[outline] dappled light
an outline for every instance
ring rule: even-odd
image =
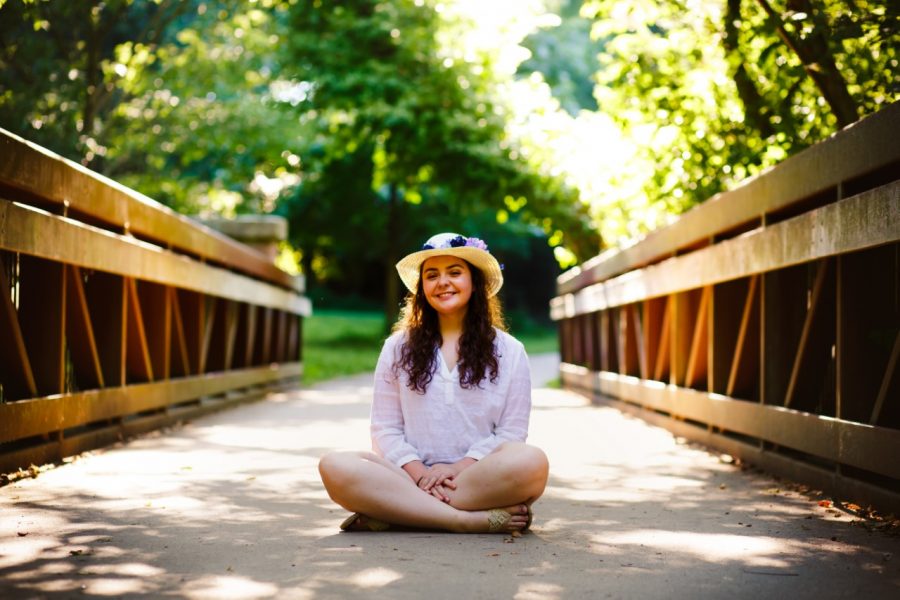
[[[329,500],[315,470],[319,455],[330,449],[366,448],[371,382],[366,374],[276,395],[276,401],[246,406],[89,456],[0,490],[0,509],[16,517],[0,522],[0,592],[63,595],[78,591],[97,596],[176,594],[185,597],[359,597],[373,593],[414,598],[446,568],[470,570],[472,576],[454,578],[453,587],[462,596],[475,595],[484,581],[490,581],[494,595],[518,598],[560,598],[586,594],[608,576],[631,591],[652,594],[674,583],[699,591],[704,574],[723,573],[735,580],[755,576],[756,589],[775,591],[767,577],[788,578],[803,586],[849,559],[855,566],[851,580],[869,588],[900,579],[893,562],[883,558],[896,550],[896,539],[873,536],[784,485],[750,472],[613,408],[591,405],[584,397],[565,391],[539,387],[535,394],[530,441],[548,451],[552,474],[544,497],[535,505],[536,521],[533,532],[519,538],[423,532],[368,534],[339,533],[338,524],[347,514]],[[556,357],[537,357],[537,386],[553,373]]]

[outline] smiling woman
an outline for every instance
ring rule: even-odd
[[[410,293],[393,334],[385,343],[377,365],[371,418],[372,452],[335,452],[321,458],[319,469],[330,498],[353,513],[342,525],[342,529],[378,531],[398,526],[465,532],[515,532],[529,529],[532,518],[531,504],[544,492],[549,466],[543,451],[525,444],[531,406],[530,370],[523,345],[502,329],[502,313],[496,295],[503,283],[501,267],[481,240],[448,233],[433,236],[421,249],[398,262],[397,271]]]

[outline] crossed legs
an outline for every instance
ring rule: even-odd
[[[320,460],[319,469],[325,487],[332,500],[351,512],[359,512],[379,520],[398,525],[463,532],[488,531],[489,525],[488,510],[500,508],[512,515],[505,525],[507,531],[521,530],[526,524],[528,506],[540,497],[544,490],[548,475],[548,460],[540,449],[523,443],[510,442],[502,445],[490,454],[466,469],[455,480],[458,488],[448,491],[449,503],[445,503],[418,488],[405,471],[370,452],[335,452],[327,454]]]

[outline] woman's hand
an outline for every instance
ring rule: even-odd
[[[436,464],[431,467],[428,467],[425,473],[419,477],[416,483],[419,488],[435,497],[443,502],[449,502],[448,489],[455,489],[455,484],[453,480],[457,473],[453,466],[448,464]]]
[[[434,496],[440,500],[449,503],[450,499],[448,495],[448,491],[457,489],[455,478],[466,468],[477,461],[470,458],[465,458],[460,461],[450,464],[438,463],[427,469],[427,472],[421,476],[417,482],[418,487]]]

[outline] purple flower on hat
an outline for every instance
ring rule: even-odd
[[[472,237],[466,237],[456,234],[438,234],[429,239],[422,247],[422,250],[429,250],[464,247],[473,247],[488,252],[488,248],[484,241],[478,238]]]
[[[465,246],[469,247],[473,247],[487,252],[488,248],[485,242],[478,238],[473,237],[465,238]]]

